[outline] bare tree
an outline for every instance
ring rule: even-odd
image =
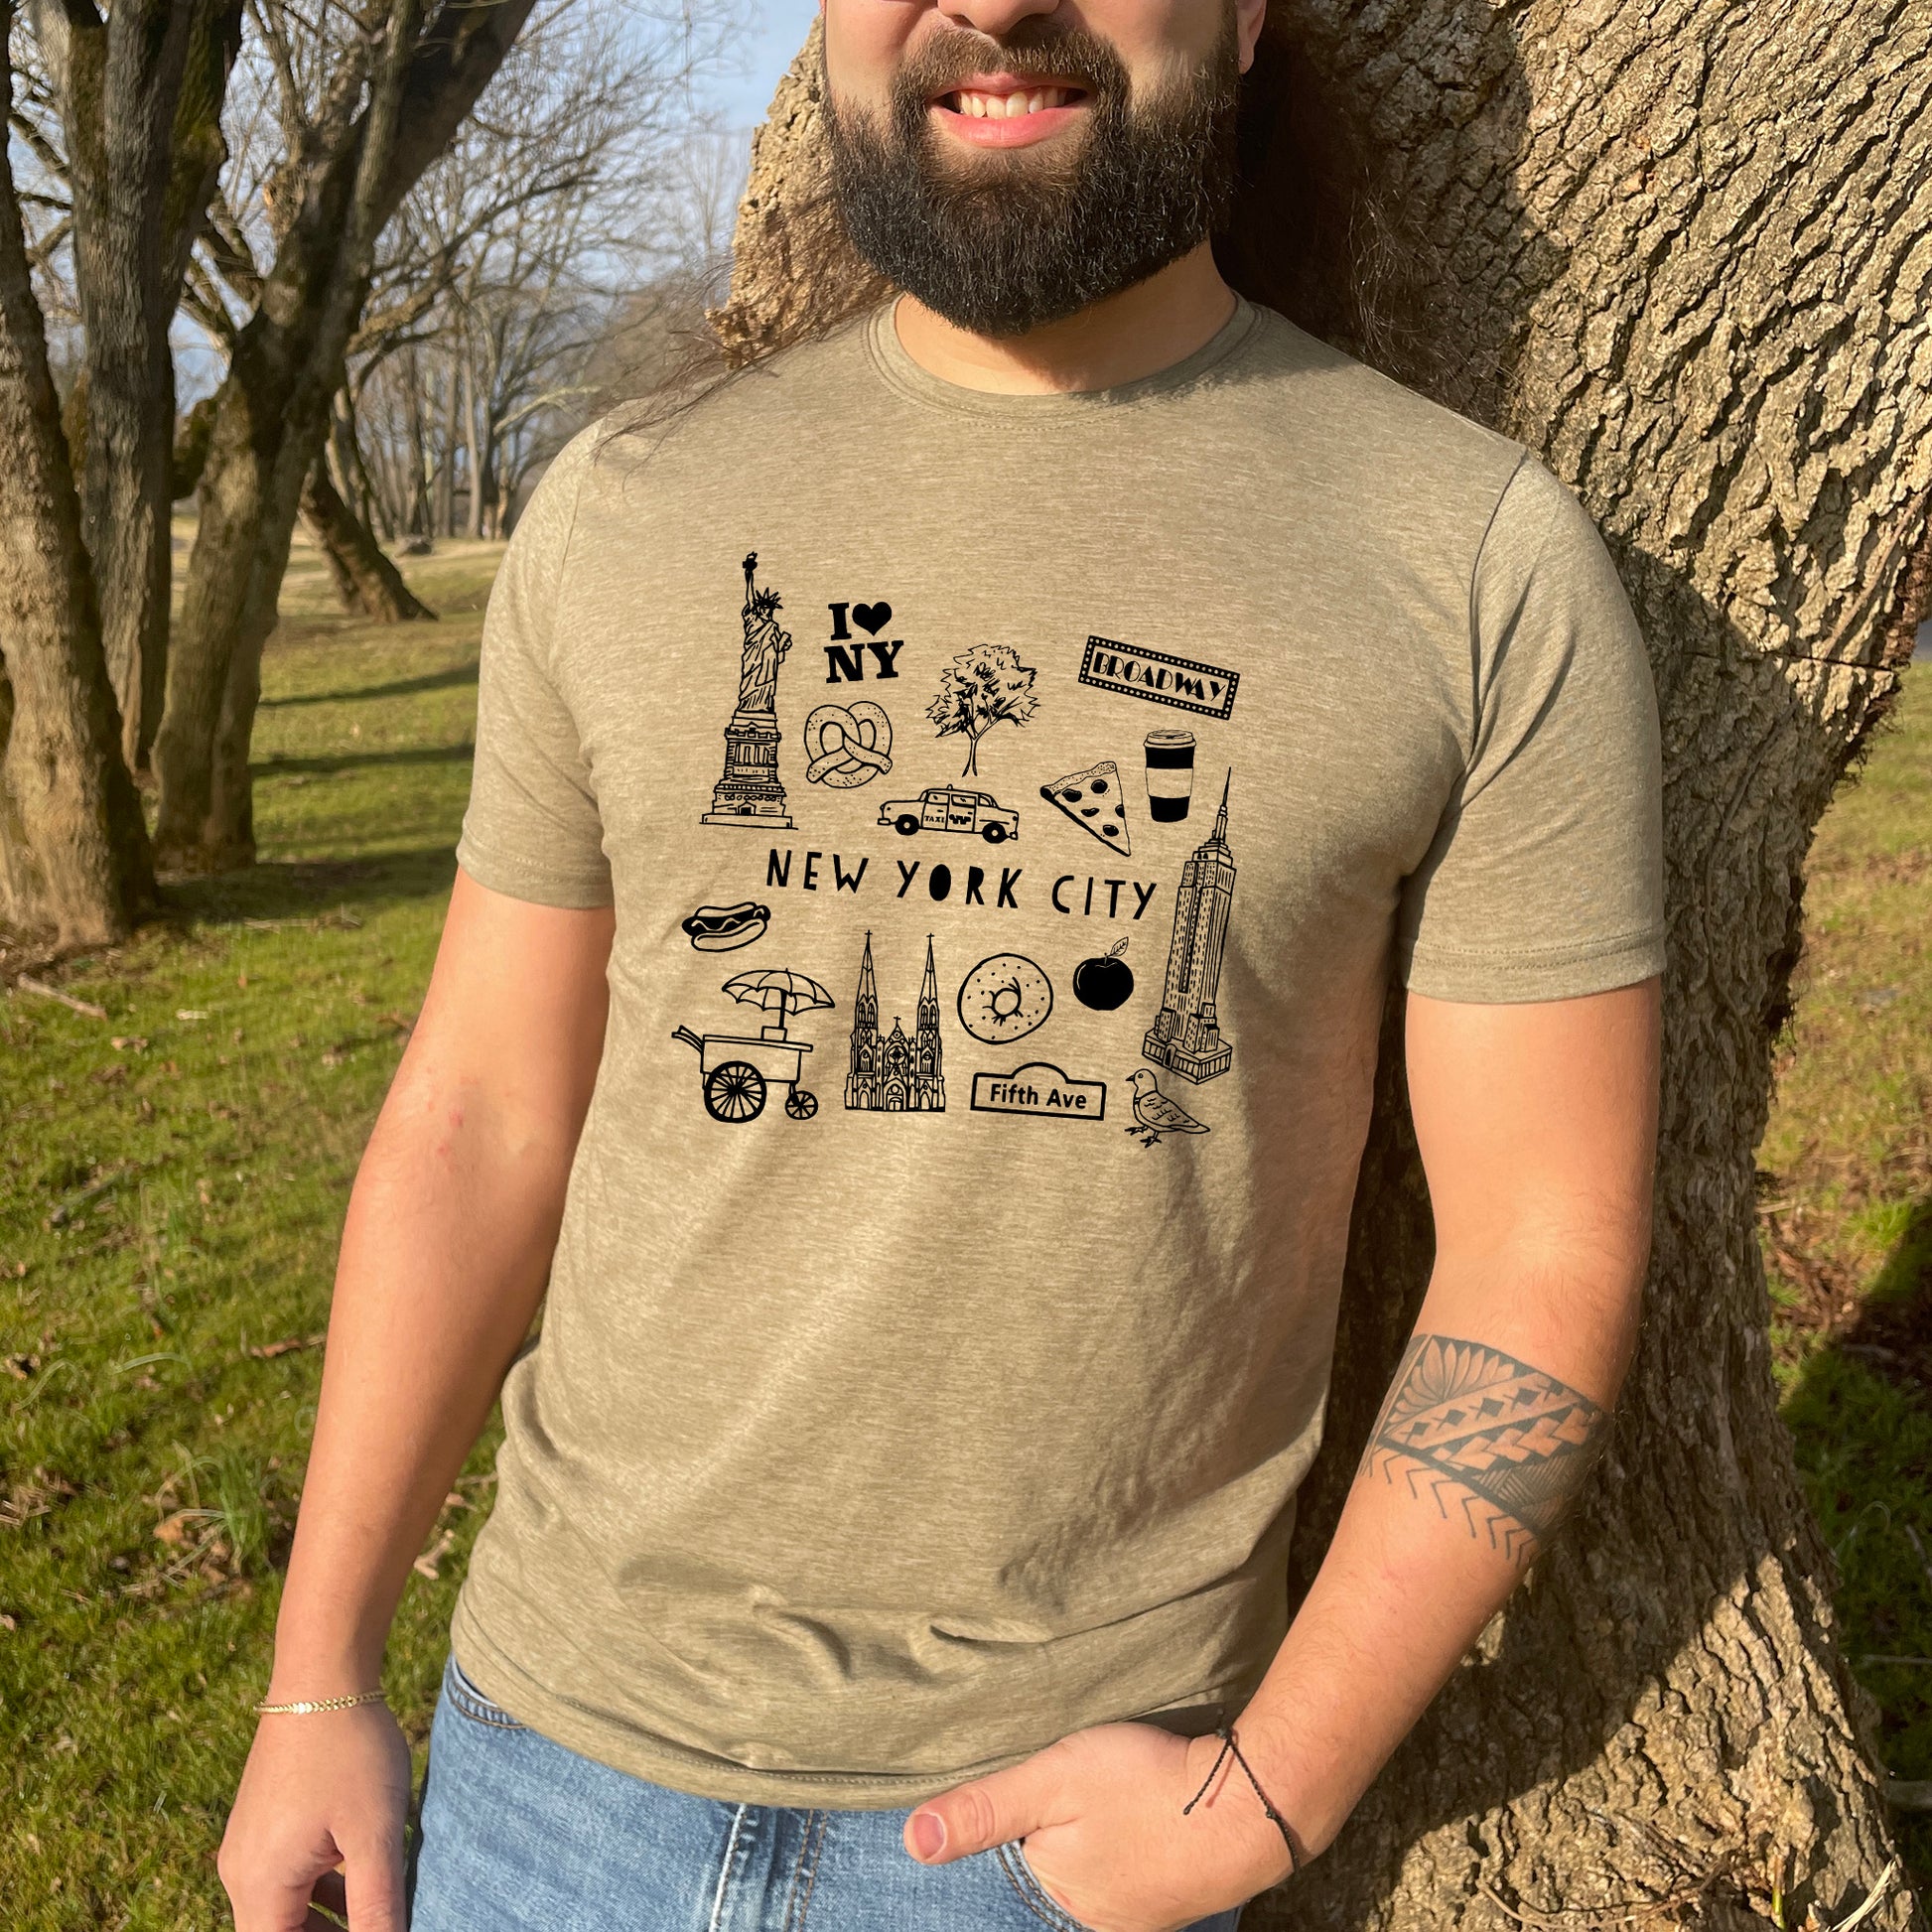
[[[118,746],[119,722],[102,642],[92,568],[82,536],[81,519],[9,153],[0,157],[0,614],[7,675],[0,683],[0,910],[19,924],[49,924],[63,942],[89,943],[118,935],[152,898],[153,875],[139,799]],[[13,0],[0,0],[0,109],[12,110]]]
[[[292,0],[251,0],[282,132],[281,158],[262,186],[275,248],[267,268],[257,267],[238,221],[215,224],[227,294],[252,305],[233,333],[229,369],[218,393],[200,491],[201,521],[189,568],[155,759],[161,790],[155,841],[161,861],[189,871],[217,869],[253,860],[253,836],[247,754],[258,691],[260,650],[275,622],[279,590],[303,490],[329,431],[331,400],[342,384],[346,350],[368,293],[382,227],[472,110],[531,13],[536,0],[443,0],[425,20],[422,0],[372,0],[358,7],[336,3],[309,16]]]
[[[370,479],[382,518],[392,529],[427,535],[505,534],[529,475],[588,415],[599,385],[593,369],[634,289],[680,259],[684,222],[705,222],[715,257],[723,250],[716,197],[695,176],[716,140],[691,114],[684,88],[711,52],[686,48],[675,64],[617,15],[588,12],[552,15],[526,33],[480,112],[406,202],[388,235],[368,319],[352,346],[344,418],[362,446],[354,455],[339,445],[338,480],[353,469]]]
[[[1932,592],[1932,393],[1925,386],[1925,234],[1932,228],[1931,13],[1881,0],[1741,9],[1719,0],[1483,7],[1452,0],[1281,0],[1244,96],[1244,198],[1217,251],[1238,287],[1538,451],[1577,488],[1605,532],[1652,650],[1665,726],[1670,938],[1662,1139],[1648,1316],[1600,1477],[1318,1863],[1249,1910],[1243,1925],[1322,1929],[1852,1925],[1896,1932],[1925,1923],[1898,1874],[1865,1701],[1838,1645],[1832,1558],[1806,1506],[1772,1381],[1767,1293],[1755,1231],[1752,1149],[1765,1121],[1772,1043],[1789,1010],[1807,841],[1835,783],[1892,698]],[[1433,1249],[1429,1210],[1403,1095],[1399,997],[1393,998],[1357,1207],[1323,1450],[1302,1494],[1289,1577],[1291,1602],[1315,1571],[1422,1295]],[[816,29],[761,128],[721,338],[739,359],[817,330],[884,292],[853,254],[827,196]]]

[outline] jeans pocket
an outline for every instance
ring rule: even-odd
[[[522,1731],[528,1727],[489,1699],[463,1672],[452,1653],[447,1663],[443,1688],[445,1698],[453,1711],[471,1722],[504,1731]]]
[[[1057,1932],[1093,1932],[1092,1928],[1076,1918],[1050,1896],[1031,1866],[1024,1850],[1024,1841],[1016,1840],[996,1848],[996,1854],[1007,1875],[1031,1911]]]

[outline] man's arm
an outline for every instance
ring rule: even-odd
[[[546,1283],[569,1173],[603,1049],[613,912],[536,905],[489,891],[459,871],[426,1001],[357,1172],[347,1210],[333,1301],[317,1426],[278,1622],[270,1701],[322,1700],[376,1688],[388,1629],[414,1558],[484,1422],[503,1375],[529,1328]],[[220,1853],[239,1932],[291,1932],[310,1924],[311,1887],[341,1862],[345,1878],[325,1877],[318,1898],[348,1910],[359,1932],[401,1932],[403,1824],[410,1790],[408,1749],[383,1706],[261,1721]]]
[[[1243,1754],[1307,1858],[1322,1851],[1548,1538],[1592,1461],[1633,1348],[1649,1243],[1659,1046],[1658,982],[1581,998],[1522,1005],[1453,1004],[1411,995],[1408,1010],[1409,1091],[1436,1221],[1437,1253],[1429,1291],[1319,1572],[1256,1695],[1233,1727]],[[1107,1725],[1076,1733],[1017,1766],[929,1800],[907,1820],[907,1849],[931,1858],[929,1816],[943,1823],[943,1859],[1022,1837],[1035,1873],[1076,1918],[1105,1932],[1167,1932],[1243,1900],[1287,1874],[1288,1851],[1231,1755],[1190,1817],[1178,1815],[1222,1750],[1218,1738],[1176,1739],[1149,1725]]]

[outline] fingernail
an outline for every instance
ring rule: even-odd
[[[946,1832],[943,1819],[936,1814],[920,1812],[914,1815],[911,1825],[912,1842],[917,1857],[928,1860],[936,1857],[943,1851],[946,1841]]]

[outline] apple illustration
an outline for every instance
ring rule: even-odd
[[[1086,959],[1077,966],[1072,977],[1072,988],[1076,1001],[1093,1010],[1111,1012],[1123,1006],[1133,993],[1135,982],[1133,971],[1121,956],[1129,942],[1124,936],[1108,953]]]

